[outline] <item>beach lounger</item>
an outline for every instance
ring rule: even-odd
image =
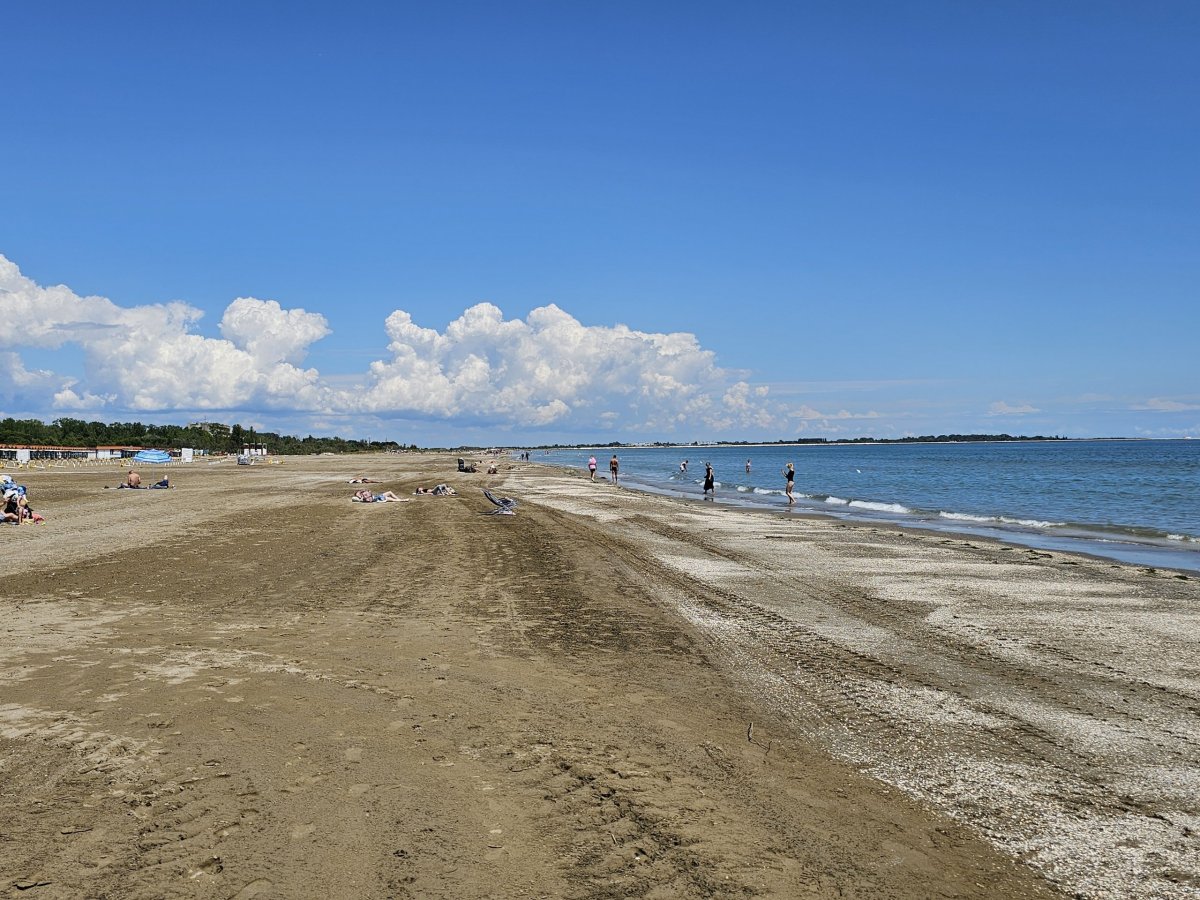
[[[515,499],[504,497],[497,498],[488,490],[484,488],[483,492],[488,500],[497,508],[488,511],[487,515],[515,515],[515,509],[518,503]]]

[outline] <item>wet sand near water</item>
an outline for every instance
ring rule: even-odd
[[[117,470],[21,472],[46,526],[0,529],[6,576],[0,602],[0,896],[51,898],[264,897],[1197,897],[1200,689],[1195,578],[973,540],[734,510],[620,490],[563,470],[505,461],[498,476],[456,474],[452,456],[411,456],[286,458],[280,466],[173,466],[171,491],[113,491]],[[353,505],[347,479],[364,471],[401,495],[446,480],[459,495]],[[489,516],[483,486],[520,500],[517,517]]]

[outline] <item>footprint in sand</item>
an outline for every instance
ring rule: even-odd
[[[282,789],[286,793],[298,793],[324,780],[324,775],[319,774],[315,775],[303,775],[298,778],[295,783]]]
[[[357,762],[361,761],[363,754],[362,748],[358,747],[352,747],[346,749],[344,752],[345,759],[350,762]]]
[[[304,838],[314,833],[316,829],[314,823],[305,823],[291,828],[290,837],[295,840]]]
[[[206,875],[217,875],[223,871],[223,860],[218,856],[210,856],[198,865],[191,873],[189,877],[192,879],[196,879]]]
[[[231,900],[248,900],[255,897],[268,896],[273,887],[273,882],[266,879],[257,879],[244,886]]]

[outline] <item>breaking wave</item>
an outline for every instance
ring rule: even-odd
[[[1062,527],[1067,523],[1029,519],[1025,519],[1006,516],[986,516],[942,511],[938,513],[939,518],[948,520],[984,524],[1002,524],[1027,528],[1044,529]]]

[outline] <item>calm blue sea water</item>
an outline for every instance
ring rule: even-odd
[[[795,511],[820,513],[861,521],[879,521],[961,533],[987,535],[1027,546],[1084,552],[1137,564],[1200,571],[1200,441],[1108,441],[649,448],[619,448],[622,480],[625,486],[701,499],[705,460],[715,467],[718,502],[787,510],[781,469],[790,460],[796,466]],[[534,461],[583,468],[590,453],[586,450],[535,451]],[[611,449],[595,450],[600,472],[606,476]],[[681,474],[678,464],[686,457],[689,471]]]

